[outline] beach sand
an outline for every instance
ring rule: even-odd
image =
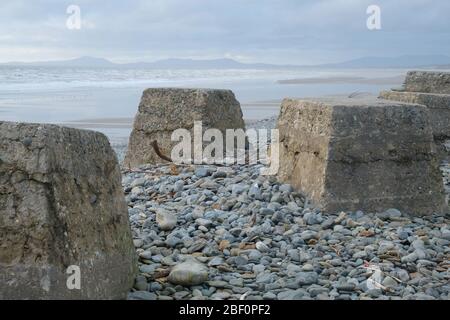
[[[57,124],[65,126],[81,129],[132,129],[134,118],[130,117],[124,117],[102,118],[90,118],[61,122]],[[242,103],[241,107],[244,113],[244,120],[253,122],[272,117],[277,116],[281,105],[281,100],[271,100],[267,101],[262,101],[246,103]],[[245,116],[245,115],[249,113],[253,116],[250,118]]]
[[[322,78],[318,77],[308,78],[294,79],[280,80],[276,83],[283,84],[355,84],[378,85],[389,85],[400,86],[404,82],[405,76],[398,75],[400,76],[387,77],[377,78],[353,77],[347,76]]]

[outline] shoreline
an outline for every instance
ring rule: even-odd
[[[330,77],[324,78],[318,77],[302,78],[292,79],[278,80],[277,83],[286,85],[295,84],[356,84],[379,85],[400,85],[405,81],[405,76],[399,75],[400,76],[386,77],[382,77],[378,78],[374,77],[370,78],[366,77],[346,76],[336,77]]]

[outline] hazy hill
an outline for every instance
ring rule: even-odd
[[[79,58],[67,60],[52,61],[32,62],[11,62],[3,64],[4,65],[17,66],[35,66],[66,67],[112,67],[116,66],[116,64],[106,59],[85,56]]]
[[[120,64],[112,62],[106,59],[87,56],[69,60],[34,62],[12,62],[1,64],[0,65],[17,66],[69,67],[109,68],[173,69],[282,69],[305,68],[410,68],[425,67],[448,68],[450,65],[450,57],[443,55],[408,55],[396,57],[364,57],[339,63],[315,65],[280,65],[257,63],[244,63],[231,59],[196,60],[192,59],[168,59],[151,62],[141,62]]]
[[[125,64],[114,63],[104,58],[88,57],[81,57],[76,59],[55,61],[29,62],[11,62],[2,64],[0,65],[17,66],[55,67],[79,67],[102,68],[108,67],[121,68],[139,68],[162,69],[255,69],[282,68],[286,68],[297,67],[295,66],[283,66],[267,64],[249,64],[243,63],[230,59],[198,60],[190,59],[168,59],[151,62],[123,63]]]

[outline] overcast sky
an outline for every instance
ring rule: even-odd
[[[232,58],[245,62],[287,63],[308,64],[335,62],[365,56],[394,56],[406,54],[441,54],[450,55],[450,0],[233,0],[110,0],[106,1],[88,0],[69,1],[53,0],[0,0],[0,61],[30,61],[64,59],[87,55],[107,58],[116,62],[149,61],[171,57],[180,58]],[[371,31],[366,28],[367,6],[375,4],[381,8],[381,30]],[[66,27],[67,7],[72,4],[80,6],[82,25],[81,30],[70,30]]]

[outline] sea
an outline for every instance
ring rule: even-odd
[[[277,115],[283,97],[300,98],[333,95],[366,94],[377,95],[380,91],[400,86],[408,69],[317,69],[311,68],[279,69],[183,70],[126,69],[122,68],[68,68],[60,67],[0,66],[0,121],[13,121],[57,124],[100,131],[104,133],[113,141],[128,138],[143,90],[152,87],[215,88],[232,90],[241,104],[245,120],[259,120]]]

